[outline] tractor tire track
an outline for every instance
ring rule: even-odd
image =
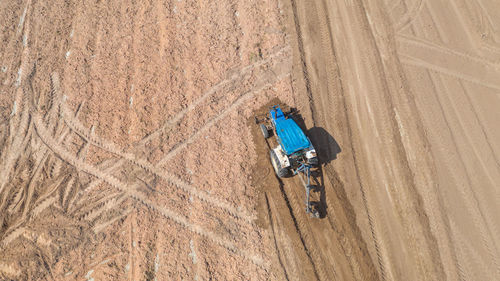
[[[335,42],[334,37],[335,31],[332,31],[333,22],[330,20],[336,16],[335,14],[332,18],[327,12],[325,12],[326,24],[328,25],[324,32],[323,44],[327,44],[327,37],[331,43],[331,53],[336,60],[327,67],[328,77],[339,77],[336,82],[341,84],[339,92],[341,97],[340,102],[341,107],[344,114],[343,118],[346,123],[348,143],[351,143],[351,148],[352,162],[356,172],[355,173],[359,187],[363,204],[367,218],[369,227],[378,265],[381,280],[387,280],[388,273],[385,264],[383,255],[381,251],[385,248],[384,241],[380,236],[380,234],[377,230],[376,220],[376,216],[374,220],[374,208],[372,205],[371,200],[368,200],[365,183],[361,178],[362,171],[359,165],[360,161],[358,158],[358,154],[360,154],[355,147],[356,142],[352,129],[356,127],[352,121],[354,118],[350,116],[349,112],[352,112],[352,108],[348,108],[345,93],[350,90],[344,87],[342,76],[338,62],[338,51],[335,47]],[[322,11],[331,11],[336,9],[340,9],[340,7],[331,8],[325,1],[322,1],[323,7]],[[326,108],[320,109],[315,107],[312,111],[315,113],[323,112],[327,112]],[[336,69],[337,73],[332,72]],[[340,25],[338,29],[342,28]],[[326,36],[326,30],[328,34]]]
[[[293,216],[297,223],[297,229],[300,233],[300,237],[303,239],[305,248],[317,273],[318,280],[330,280],[332,276],[334,280],[338,278],[338,276],[333,266],[327,269],[324,261],[325,259],[315,246],[317,244],[314,237],[312,236],[312,232],[308,224],[303,205],[299,201],[296,194],[292,189],[297,187],[284,184],[283,187],[283,191],[291,207],[290,212],[293,212]]]
[[[194,187],[175,176],[154,166],[148,161],[144,159],[138,158],[132,153],[124,153],[122,152],[112,144],[100,139],[92,134],[87,133],[84,127],[75,120],[69,117],[67,111],[63,106],[63,111],[64,119],[69,128],[87,141],[100,148],[116,155],[149,172],[162,179],[173,184],[184,191],[198,198],[203,202],[210,204],[214,206],[225,210],[235,217],[243,219],[252,223],[253,217],[246,211],[238,211],[237,208],[232,206],[227,202],[223,200],[212,196],[207,193],[198,190]]]
[[[459,158],[461,169],[465,171],[466,185],[469,188],[462,187],[459,191],[466,205],[466,208],[471,215],[474,223],[478,229],[481,239],[485,247],[497,269],[497,274],[500,274],[500,265],[498,259],[498,250],[495,242],[495,238],[497,233],[495,227],[492,231],[489,226],[495,226],[495,223],[490,219],[488,210],[482,210],[486,207],[481,208],[480,199],[478,199],[478,194],[474,190],[465,161],[460,153],[457,138],[450,124],[450,116],[447,116],[446,112],[443,106],[443,102],[437,93],[438,89],[443,88],[445,93],[449,91],[446,88],[445,83],[440,76],[436,78],[429,72],[429,75],[434,84],[436,91],[436,97],[447,126],[447,129],[451,137],[454,149]],[[458,179],[457,182],[461,182]]]
[[[308,71],[308,66],[306,63],[306,52],[304,49],[304,45],[299,20],[297,3],[292,0],[292,7],[296,33],[298,38],[298,51],[300,55],[300,66],[302,69],[303,77],[309,102],[308,103],[310,112],[315,113],[328,111],[325,107],[323,110],[314,107],[313,102],[314,98]],[[353,147],[353,162],[356,167],[358,180],[363,199],[363,204],[365,208],[368,219],[374,245],[378,260],[379,270],[382,280],[386,279],[386,271],[380,250],[380,246],[381,240],[379,240],[375,230],[375,223],[372,217],[372,208],[369,208],[369,203],[366,197],[364,188],[363,187],[363,181],[361,181],[359,174],[358,162]],[[331,48],[331,53],[327,55],[323,56],[328,58],[331,54],[335,58],[337,58],[336,51],[334,47],[327,43],[327,37],[333,45],[334,42],[333,37],[334,32],[332,32],[330,25],[330,18],[328,14],[332,9],[323,1],[323,7],[318,11],[325,11],[324,16],[326,20],[327,27],[322,29],[322,37],[323,49],[327,48]],[[342,83],[343,79],[339,78],[336,82],[340,84],[342,98],[345,115],[345,120],[350,124],[345,98],[344,93],[344,89]],[[328,77],[341,77],[341,73],[332,73],[332,71],[339,68],[338,64],[335,64],[328,60],[329,66],[326,67],[329,72]],[[352,125],[347,125],[348,133],[352,143],[352,137],[351,126]],[[324,105],[324,101],[319,103]],[[314,122],[316,121],[312,113]]]
[[[448,246],[449,251],[443,251],[443,253],[448,253],[455,268],[454,270],[449,265],[448,270],[452,275],[455,269],[457,279],[462,280],[468,280],[462,264],[457,255],[456,245],[461,243],[457,239],[456,235],[453,235],[453,223],[452,218],[448,215],[446,215],[445,205],[442,198],[441,191],[436,190],[437,198],[442,219],[442,223],[447,240],[440,239]],[[442,117],[445,123],[445,127],[451,134],[452,132],[445,114],[443,105],[440,100],[437,85],[437,79],[442,80],[440,73],[433,73],[431,70],[425,69],[434,90],[434,97],[439,107],[439,113]],[[432,46],[436,52],[442,52],[457,56],[460,60],[467,59],[471,61],[471,62],[478,63],[478,62],[487,67],[491,67],[492,66],[481,58],[459,52],[436,45]],[[424,27],[425,23],[421,23],[420,20],[416,22],[420,24],[421,28],[415,31],[415,35],[426,35],[427,33]],[[433,23],[439,34],[440,34],[439,40],[443,41],[444,39],[441,35],[445,32],[439,31],[441,27],[437,25],[435,19]],[[432,206],[431,210],[436,210],[435,203],[433,200],[427,200]],[[432,17],[433,11],[432,7],[429,7],[429,12]],[[464,91],[466,91],[461,80],[458,80]],[[434,43],[423,41],[425,45],[434,44]],[[439,229],[435,233],[443,233]],[[417,41],[421,39],[409,39]],[[453,143],[456,140],[452,136]],[[448,89],[443,92],[449,93]],[[468,198],[464,198],[466,203]],[[435,74],[438,78],[434,78]],[[443,83],[442,86],[446,88]]]
[[[69,201],[71,193],[75,193],[71,191],[75,190],[73,188],[75,184],[75,177],[71,175],[66,185],[63,189],[63,192],[61,197],[60,204],[63,210],[67,211],[69,208]]]
[[[324,271],[320,269],[313,258],[313,256],[317,254],[314,247],[311,250],[311,242],[310,237],[307,232],[303,232],[305,226],[305,222],[301,219],[299,220],[295,214],[294,210],[301,209],[298,203],[295,198],[291,199],[285,189],[285,185],[282,180],[275,175],[275,177],[279,184],[281,194],[286,204],[289,213],[293,222],[295,230],[297,233],[301,242],[303,249],[307,256],[310,264],[311,264],[316,280],[325,280],[326,276]],[[271,146],[268,139],[266,139],[265,142],[267,146],[268,150],[270,150]]]
[[[37,133],[46,145],[63,160],[73,166],[74,166],[87,173],[100,178],[110,185],[123,192],[129,197],[143,204],[152,210],[157,212],[166,218],[195,233],[208,239],[218,245],[250,261],[261,268],[267,268],[264,261],[260,257],[238,248],[231,242],[226,240],[212,232],[204,229],[198,225],[190,223],[187,218],[174,212],[167,208],[159,206],[127,184],[120,181],[116,178],[101,171],[95,167],[84,162],[74,156],[56,143],[42,123],[43,123],[38,113],[34,112],[33,117]]]
[[[268,215],[269,224],[271,227],[272,235],[276,252],[280,266],[280,267],[283,271],[284,276],[287,281],[291,280],[290,279],[289,275],[282,259],[282,254],[276,238],[275,224],[273,218],[272,210],[267,193],[265,193],[265,197]],[[293,276],[294,280],[298,280],[298,276]]]
[[[364,253],[361,252],[361,247],[357,247],[350,241],[349,241],[348,237],[355,237],[356,235],[352,233],[348,233],[347,230],[343,230],[344,226],[337,226],[332,215],[327,215],[326,218],[330,226],[335,233],[338,233],[337,237],[337,241],[338,241],[350,266],[352,274],[355,280],[366,280],[371,277],[373,277],[370,273],[364,272],[360,264],[355,257],[363,256]],[[327,206],[336,206],[331,197],[327,195],[325,199]],[[340,216],[344,217],[346,214],[340,214],[337,210],[334,216]],[[328,194],[336,193],[333,188],[329,188]],[[329,174],[328,179],[333,178]],[[346,200],[346,198],[338,198]],[[326,188],[326,184],[324,188]]]
[[[18,228],[13,228],[15,229],[4,236],[1,242],[4,248],[9,244],[20,236],[23,235],[26,230],[26,228],[22,227],[16,227]]]
[[[472,102],[472,97],[471,99],[470,91],[471,91],[467,85],[461,81],[459,81],[460,84],[464,91],[465,95],[477,121],[481,128],[482,134],[489,148],[490,153],[496,163],[497,168],[499,168],[500,166],[500,162],[494,151],[493,147],[492,142],[489,138],[483,123],[480,118],[477,110]],[[499,197],[499,201],[500,203],[500,199]]]
[[[500,86],[493,83],[483,81],[479,78],[456,72],[452,70],[430,63],[423,60],[406,55],[401,55],[401,61],[405,64],[420,67],[431,70],[435,72],[444,74],[454,78],[460,79],[471,83],[486,87],[497,90],[500,90]]]
[[[119,196],[114,198],[113,198],[103,203],[102,206],[98,206],[97,208],[93,208],[93,210],[89,213],[82,217],[86,220],[93,222],[105,212],[106,212],[121,204],[121,203],[127,198],[123,196]]]
[[[32,217],[35,217],[39,216],[40,213],[51,205],[55,203],[57,200],[56,196],[52,196],[44,200],[37,206],[32,210]]]
[[[373,227],[373,221],[367,204],[361,179],[359,177],[359,172],[357,169],[356,173],[364,201],[363,205],[368,219],[375,248],[379,261],[379,274],[376,273],[375,265],[371,272],[369,265],[372,261],[371,258],[365,259],[366,264],[362,268],[359,259],[367,254],[365,253],[360,253],[361,247],[354,247],[347,237],[358,238],[358,242],[363,241],[363,237],[357,237],[353,232],[346,235],[345,231],[351,230],[349,226],[345,226],[341,223],[337,228],[331,215],[327,215],[327,219],[332,230],[337,233],[336,238],[344,253],[344,256],[349,264],[352,274],[349,278],[360,280],[382,276],[382,280],[385,280],[384,268],[378,246],[380,242],[375,234]],[[337,89],[340,97],[339,102],[343,108],[340,118],[349,125],[350,123],[344,93],[344,88],[338,63],[337,52],[334,45],[334,36],[335,32],[332,29],[331,15],[329,13],[329,5],[323,0],[319,9],[321,37],[322,46],[321,51],[326,61],[324,71],[326,72],[327,84],[327,89]],[[326,106],[332,103],[332,99],[324,95],[319,94],[320,102],[316,104],[312,104],[312,118],[314,126],[327,125],[327,129],[331,129],[327,120],[331,120],[335,117],[328,116]],[[335,181],[337,178],[331,175],[324,168],[322,172],[325,178]],[[329,189],[328,194],[337,193],[334,189],[332,184],[324,184],[325,190]],[[338,204],[333,204],[331,196],[325,196],[327,206],[337,206]],[[347,133],[353,144],[351,126],[347,125]],[[347,202],[348,198],[339,198],[340,202]],[[353,158],[354,166],[357,168],[356,158]],[[342,228],[347,228],[343,233],[339,232]],[[304,185],[304,180],[300,178]],[[346,217],[345,221],[350,221]],[[320,20],[324,17],[324,21]],[[317,93],[322,91],[314,91]],[[338,214],[338,210],[334,213]]]
[[[35,204],[39,202],[42,202],[48,199],[59,189],[61,184],[63,183],[66,178],[67,177],[62,176],[58,178],[53,180],[48,183],[47,184],[46,192],[44,193],[38,198],[36,203]],[[56,198],[58,197],[54,196],[52,197]],[[34,214],[35,217],[38,214]],[[41,211],[43,210],[38,210]]]
[[[278,69],[276,72],[268,73],[273,79],[263,79],[257,83],[258,85],[254,88],[244,93],[237,98],[232,104],[227,107],[215,117],[208,120],[203,126],[190,136],[184,141],[177,144],[177,145],[164,155],[162,159],[158,162],[157,166],[161,166],[163,165],[178,153],[192,143],[204,132],[214,125],[219,121],[225,117],[234,110],[242,105],[246,101],[253,97],[257,93],[271,86],[275,83],[281,80],[290,75],[288,72],[288,69]]]
[[[315,280],[327,280],[324,271],[320,271],[316,262],[312,257],[317,254],[315,250],[310,248],[311,246],[310,236],[303,232],[302,229],[304,229],[304,224],[303,220],[299,221],[295,215],[294,208],[298,208],[298,204],[294,199],[293,204],[285,191],[283,183],[280,182],[280,187],[281,193],[288,208],[288,210],[291,216],[296,230],[298,234],[302,244],[304,250],[314,270]]]
[[[426,49],[434,53],[440,53],[452,56],[454,56],[458,59],[464,60],[486,66],[490,68],[496,68],[496,64],[482,57],[467,53],[463,51],[458,51],[435,43],[422,38],[416,37],[401,34],[396,36],[396,41],[401,44],[413,45],[419,48]]]
[[[86,186],[80,189],[74,197],[73,201],[75,206],[73,207],[71,212],[75,211],[81,208],[83,208],[89,204],[89,202],[84,201],[83,196],[90,193],[94,189],[104,182],[99,178],[95,178],[89,182]],[[124,159],[120,159],[116,161],[112,161],[114,163],[110,166],[106,167],[106,164],[112,160],[106,161],[100,165],[97,165],[98,168],[104,171],[104,173],[109,174],[113,173],[117,169],[123,165],[124,165],[125,161]]]
[[[460,250],[465,253],[462,260],[467,263],[468,267],[468,272],[477,277],[476,273],[473,269],[480,273],[484,273],[484,281],[490,277],[499,276],[497,269],[488,266],[489,262],[487,257],[485,257],[479,253],[478,249],[472,246],[469,239],[467,239],[459,229],[455,222],[451,220],[450,225],[453,232]],[[463,280],[468,280],[467,278]]]
[[[415,21],[419,16],[421,11],[425,4],[425,0],[417,0],[417,1],[409,10],[398,23],[394,24],[394,28],[396,33],[397,33],[403,30]]]
[[[438,75],[443,74],[452,76],[452,77],[468,81],[472,83],[476,82],[477,83],[484,86],[484,83],[477,81],[471,81],[471,79],[465,75],[460,73],[451,73],[448,71],[439,71],[443,69],[424,63],[422,60],[409,56],[402,55],[402,61],[407,64],[416,66],[423,67],[427,73],[432,83],[434,90],[436,100],[439,105],[440,111],[445,121],[447,130],[451,134],[455,149],[458,149],[456,141],[448,119],[445,114],[444,108],[441,100],[438,94],[440,88],[438,85],[445,87],[441,77]],[[469,200],[470,196],[466,196],[464,189],[461,189],[460,192],[465,203],[466,201],[467,208],[473,217],[474,224],[479,228],[481,239],[487,250],[493,258],[498,269],[498,265],[486,238],[486,233],[485,226],[480,221],[485,219],[481,214],[475,212]],[[464,272],[459,261],[455,259],[455,263],[458,267],[458,271],[462,277]],[[465,168],[465,164],[461,158],[461,166]],[[461,156],[457,150],[457,155]],[[470,187],[470,182],[468,184]],[[434,76],[437,75],[437,78]]]
[[[173,117],[165,122],[160,129],[157,130],[150,134],[139,142],[136,146],[138,147],[142,146],[146,143],[157,137],[161,134],[170,131],[174,125],[178,124],[186,114],[194,109],[208,98],[226,86],[234,83],[238,80],[243,80],[245,76],[250,74],[252,70],[253,70],[272,61],[272,59],[276,58],[289,51],[289,46],[280,47],[277,51],[271,54],[267,58],[246,66],[237,71],[230,71],[225,75],[230,75],[230,77],[219,82],[213,86],[207,91],[203,93],[201,97],[195,101],[189,104],[186,108],[182,110]]]
[[[19,125],[14,127],[16,128],[16,132],[11,131],[10,134],[12,137],[7,147],[12,148],[7,150],[0,172],[0,194],[8,194],[4,190],[5,186],[9,181],[9,173],[12,171],[16,161],[22,153],[26,148],[29,132],[28,128],[30,123],[28,111],[28,106],[26,106],[26,101],[22,89],[18,89],[17,92],[18,97],[22,96],[23,101],[20,106],[22,106],[22,111],[19,117]],[[0,206],[4,204],[5,197],[2,197]],[[14,126],[10,126],[11,130],[13,130]]]
[[[131,210],[128,210],[104,222],[103,223],[97,224],[93,227],[94,233],[98,234],[108,227],[110,225],[117,221],[127,217],[131,212]]]
[[[116,192],[109,194],[104,194],[100,199],[96,200],[90,204],[86,202],[80,206],[76,207],[71,215],[75,215],[79,214],[79,219],[82,219],[86,217],[91,213],[93,212],[95,208],[99,208],[98,207],[103,205],[112,200],[116,200],[120,195],[123,195],[122,192]]]

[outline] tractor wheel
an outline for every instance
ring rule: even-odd
[[[263,124],[261,124],[260,127],[263,135],[265,139],[269,138],[269,131],[265,125]]]
[[[270,158],[274,169],[276,174],[279,178],[282,178],[290,176],[290,169],[288,168],[282,168],[279,162],[279,160],[274,150],[270,150]]]

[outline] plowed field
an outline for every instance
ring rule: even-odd
[[[0,280],[496,280],[500,278],[500,136],[498,129],[500,117],[500,6],[494,1],[349,0],[193,1],[35,1],[0,1],[0,260]],[[252,118],[277,101],[298,109],[302,125],[320,154],[321,166],[313,175],[313,200],[322,218],[312,218],[304,212],[304,188],[299,177],[277,179],[268,160],[268,147]]]

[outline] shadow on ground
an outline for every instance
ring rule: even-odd
[[[290,111],[291,115],[294,120],[304,131],[311,141],[317,152],[320,163],[319,167],[312,170],[311,173],[311,184],[313,187],[312,192],[319,194],[314,198],[319,198],[319,200],[311,201],[313,209],[317,210],[321,218],[325,218],[328,214],[327,207],[323,173],[323,166],[329,164],[336,159],[338,154],[342,151],[338,143],[332,135],[328,131],[321,127],[313,127],[308,130],[306,130],[304,119],[298,110],[291,108]]]

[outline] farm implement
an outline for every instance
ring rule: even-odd
[[[260,128],[264,137],[267,141],[275,135],[277,146],[269,150],[270,161],[278,178],[282,178],[291,177],[295,175],[300,174],[302,182],[304,185],[306,196],[306,213],[310,214],[314,217],[319,217],[318,211],[313,208],[310,199],[310,192],[313,187],[311,184],[311,169],[317,167],[319,163],[314,147],[309,139],[292,117],[293,110],[285,113],[278,104],[271,107],[266,117],[260,120],[255,116],[255,120],[257,124],[261,123]]]

